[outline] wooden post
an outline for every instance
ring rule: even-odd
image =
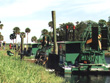
[[[54,54],[57,54],[57,44],[56,31],[56,15],[55,11],[52,11],[52,19],[53,27],[53,31],[54,43],[54,49],[53,50]]]

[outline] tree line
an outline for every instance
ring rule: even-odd
[[[56,31],[57,41],[64,41],[67,39],[65,38],[67,34],[66,33],[66,29],[68,25],[68,31],[69,35],[68,33],[68,39],[69,41],[73,41],[73,31],[75,28],[75,35],[74,33],[75,37],[74,40],[77,40],[75,41],[80,40],[80,38],[85,29],[87,28],[88,24],[92,24],[90,25],[94,27],[100,26],[101,27],[105,26],[110,27],[110,18],[108,22],[107,22],[103,19],[101,19],[97,22],[91,20],[83,21],[79,22],[79,21],[76,22],[76,26],[74,23],[70,22],[59,24],[59,26],[60,27],[56,28]],[[42,34],[46,34],[50,35],[53,40],[53,32],[50,31],[50,33],[47,29],[43,29],[42,32]],[[51,21],[48,23],[49,27],[53,28],[52,21]]]
[[[97,22],[91,20],[83,21],[79,22],[78,20],[75,24],[71,22],[70,22],[59,24],[59,26],[60,27],[56,28],[56,31],[57,41],[65,41],[66,40],[65,35],[66,37],[66,28],[68,25],[68,34],[69,32],[68,36],[68,40],[71,41],[73,40],[72,36],[73,38],[73,28],[75,28],[75,36],[74,40],[80,40],[80,38],[85,29],[87,28],[88,24],[91,24],[93,26],[106,26],[110,27],[110,18],[108,22],[107,22],[103,19],[101,19]],[[12,41],[13,39],[13,44],[15,39],[16,40],[15,43],[17,43],[17,35],[25,35],[22,37],[26,37],[26,33],[27,35],[27,45],[28,43],[28,36],[31,31],[31,29],[27,27],[25,30],[25,32],[20,32],[20,28],[19,27],[15,27],[14,26],[13,31],[10,35],[11,36],[9,36]],[[50,35],[51,39],[53,39],[53,31],[48,31],[47,29],[43,29],[41,32],[41,35]],[[31,41],[34,42],[40,42],[40,38],[39,37],[38,41],[36,36],[32,36]],[[53,28],[53,24],[51,20],[48,24],[48,25],[52,30]],[[2,34],[0,32],[0,42],[4,40],[4,38]],[[2,29],[3,25],[4,24],[0,24],[0,29]]]
[[[28,43],[28,34],[30,33],[31,29],[27,27],[25,30],[25,32],[20,32],[20,28],[19,27],[15,27],[14,26],[13,31],[10,35],[11,36],[9,36],[12,41],[13,39],[13,45],[14,43],[15,38],[16,39],[15,43],[17,43],[17,35],[20,35],[21,38],[21,34],[25,39],[27,33],[27,45]]]

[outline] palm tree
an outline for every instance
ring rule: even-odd
[[[53,24],[51,20],[48,24],[49,26],[49,27],[53,28]]]
[[[2,36],[0,31],[0,45],[2,40],[3,41],[4,40],[3,35]],[[0,29],[2,29],[3,25],[3,23],[2,25],[0,20]],[[0,47],[1,49],[1,44]]]
[[[25,36],[25,32],[21,32],[20,34],[21,42],[21,54],[23,52],[24,44],[24,39],[26,35]],[[21,55],[21,59],[23,59],[24,55]]]
[[[13,30],[14,34],[15,32],[16,38],[16,44],[17,42],[17,35],[20,34],[20,28],[18,27],[14,27]]]
[[[48,30],[47,29],[43,29],[42,31],[42,35],[44,35],[48,34]]]
[[[51,29],[50,34],[51,38],[52,38],[52,34],[53,30],[52,32],[53,26],[53,22],[51,20],[48,24],[50,28],[51,27],[50,31]]]
[[[102,26],[106,25],[106,21],[104,19],[100,19],[98,23],[100,27],[104,27]]]
[[[76,24],[77,26],[79,23],[79,21],[77,21]]]
[[[0,35],[0,50],[2,46],[1,40],[2,42],[4,40],[3,35]]]
[[[13,40],[13,46],[14,44],[14,39],[16,39],[16,35],[13,33],[14,34],[10,34],[10,39]]]
[[[3,24],[0,24],[0,29],[4,28],[3,27]]]
[[[4,39],[3,35],[0,35],[0,42],[4,40]]]
[[[3,27],[3,24],[1,24],[0,25],[0,29],[4,28]],[[1,36],[1,31],[0,34]],[[1,23],[1,20],[0,22]]]
[[[29,29],[31,28],[26,28],[25,31],[27,34],[27,45],[28,43],[28,32],[29,34],[31,30]]]
[[[21,32],[20,34],[20,38],[25,38],[26,37],[25,32]]]
[[[0,34],[0,50],[2,46],[2,42],[1,41],[5,40],[4,39],[2,35]]]
[[[37,42],[37,37],[35,36],[34,35],[31,39],[32,42]]]

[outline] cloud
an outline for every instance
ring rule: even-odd
[[[110,9],[110,6],[108,6],[110,2],[110,1],[106,0],[68,0],[70,1],[64,0],[15,0],[17,1],[12,0],[13,1],[13,2],[6,5],[0,7],[0,9],[2,12],[0,13],[0,17],[21,17],[31,15],[34,13],[38,14],[36,13],[38,12],[48,10],[56,10],[58,12],[66,12],[63,14],[67,14],[71,12],[79,12],[79,11],[87,13],[100,13],[101,11],[108,10]],[[7,3],[11,1],[11,0],[5,0],[6,1],[7,1]]]
[[[70,1],[65,0],[64,1],[58,4],[57,5],[56,7],[54,6],[50,9],[54,8],[56,10],[57,18],[58,19],[60,19],[56,21],[61,23],[62,21],[63,23],[66,22],[74,22],[80,20],[78,21],[91,20],[97,21],[102,18],[107,19],[108,15],[109,17],[110,10],[109,12],[110,7],[109,5],[110,1],[108,0],[68,0]],[[58,3],[58,1],[55,2]]]
[[[108,6],[110,2],[109,0],[68,0],[70,1],[66,0],[15,0],[17,1],[12,0],[13,1],[13,2],[6,5],[0,7],[0,9],[2,12],[0,13],[0,17],[7,17],[11,16],[12,17],[16,17],[32,15],[34,13],[35,13],[45,10],[55,10],[59,12],[64,12],[68,14],[69,13],[65,11],[75,12],[80,11],[87,13],[98,13],[105,10],[109,10],[110,8],[110,6]],[[3,2],[7,1],[7,3],[11,1],[11,0],[3,0],[5,1]]]
[[[87,13],[99,13],[106,10],[109,10],[110,8],[108,5],[109,5],[110,1],[104,0],[106,1],[98,2],[97,4],[97,2],[86,4],[79,6],[79,8]]]
[[[108,0],[0,0],[0,11],[1,9],[0,15],[0,19],[4,25],[3,30],[0,31],[4,36],[4,40],[8,42],[12,42],[11,41],[9,38],[9,36],[12,32],[14,27],[18,26],[19,28],[20,26],[21,31],[25,31],[25,28],[29,27],[30,29],[31,27],[31,31],[29,35],[29,43],[30,41],[32,36],[36,35],[39,39],[41,32],[41,30],[44,29],[44,28],[49,30],[50,28],[48,26],[48,22],[51,21],[51,11],[54,10],[56,11],[56,18],[57,26],[58,28],[59,24],[67,22],[73,22],[73,23],[77,21],[83,21],[88,19],[89,20],[98,20],[104,17],[105,18],[107,18],[110,13],[109,11],[110,7],[109,5],[110,1]],[[20,39],[17,40],[20,41]],[[26,41],[26,38],[25,39]]]
[[[66,12],[64,13],[69,13],[65,11],[73,12],[81,11],[82,13],[82,11],[86,13],[97,13],[98,11],[98,13],[105,10],[109,10],[110,8],[109,4],[110,2],[109,0],[72,0],[66,1],[68,0],[62,0],[62,2],[61,2],[57,0],[55,1],[55,5],[51,8],[53,8],[58,11],[62,11],[60,12],[64,11]]]
[[[0,13],[0,17],[7,17],[12,16],[10,17],[16,16],[14,17],[19,16],[24,16],[29,15],[35,12],[37,12],[47,7],[51,4],[51,0],[16,0],[16,2],[14,2],[11,4],[6,5],[8,6],[4,5],[6,6],[1,6],[0,9],[2,12]]]

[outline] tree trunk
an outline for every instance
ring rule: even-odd
[[[16,37],[16,42],[14,43],[17,43],[17,34]]]
[[[12,47],[14,51],[14,38],[13,40],[13,46]]]
[[[27,34],[27,45],[28,43],[28,32]]]
[[[0,41],[1,46],[0,44],[0,51],[2,48],[2,42]]]
[[[24,39],[25,38],[21,37],[21,61],[24,57],[24,52],[23,54],[24,48]]]

